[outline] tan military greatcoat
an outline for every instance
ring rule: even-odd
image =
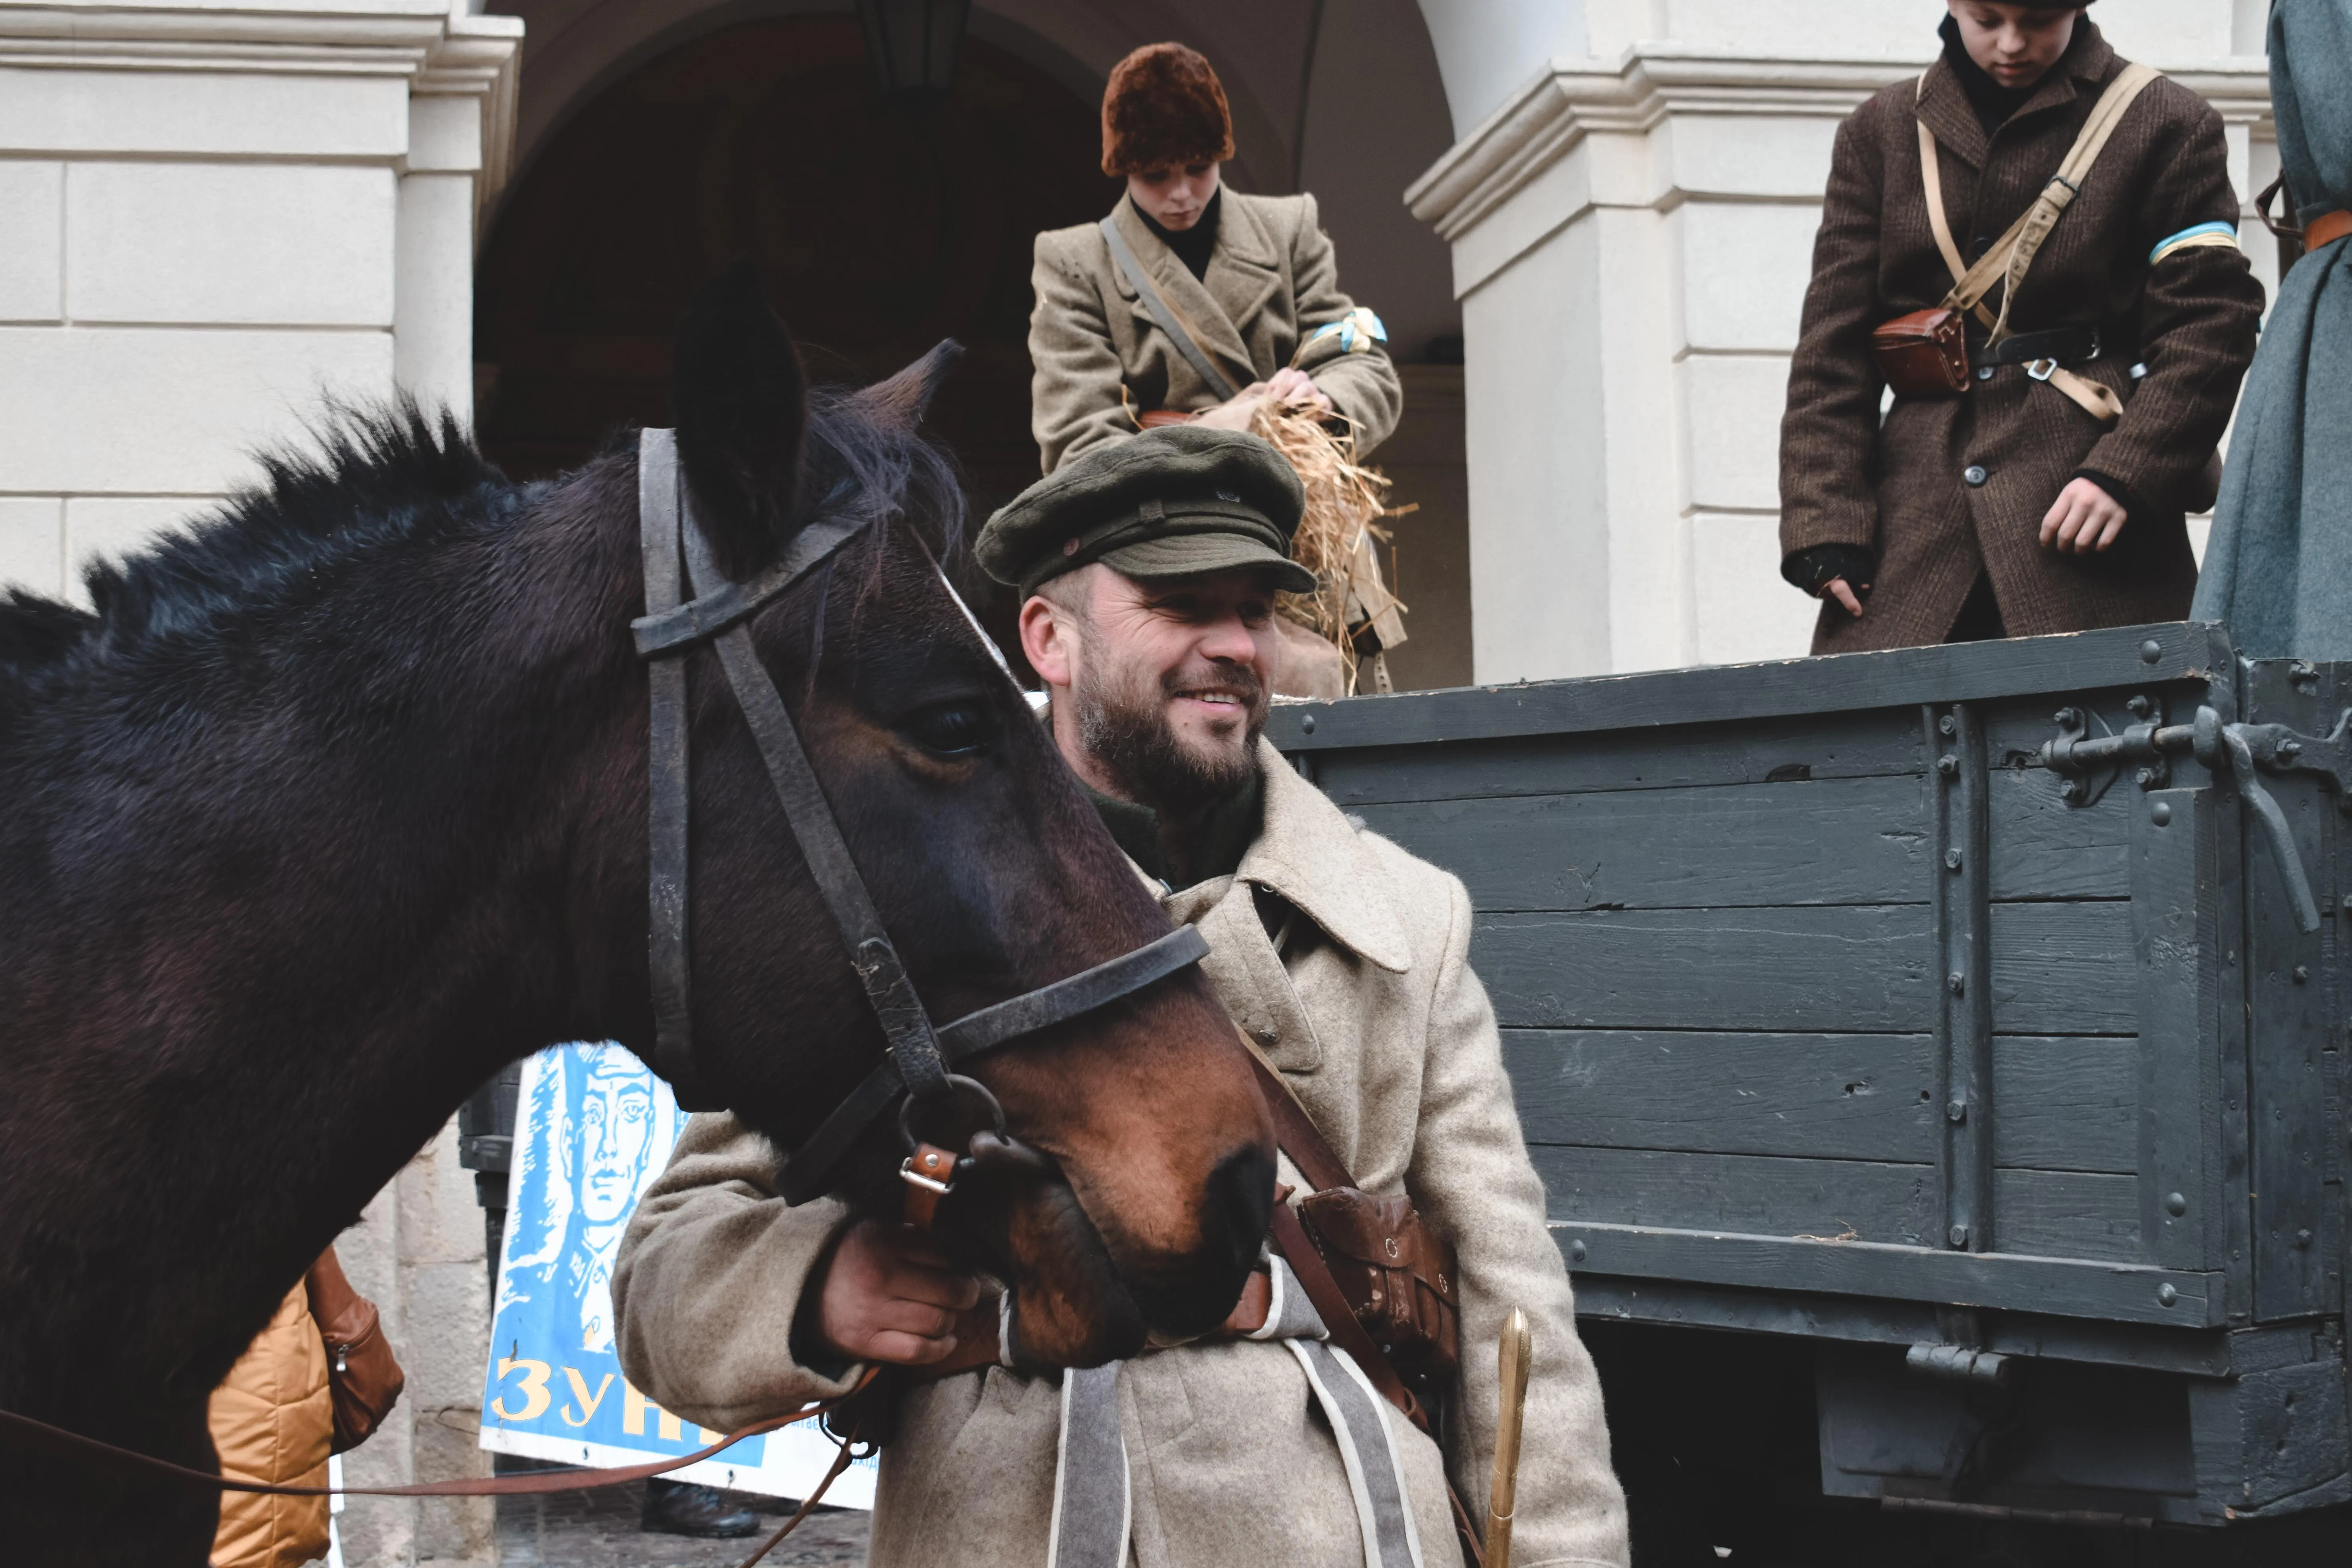
[[[1040,233],[1035,243],[1030,348],[1033,363],[1033,428],[1046,474],[1090,446],[1137,433],[1135,416],[1156,408],[1194,413],[1224,401],[1160,329],[1095,224]],[[1225,188],[1216,241],[1203,279],[1196,279],[1122,196],[1113,213],[1121,233],[1168,302],[1236,389],[1274,375],[1317,328],[1348,316],[1356,304],[1339,289],[1333,247],[1321,229],[1313,195],[1256,197]],[[1335,333],[1312,344],[1299,363],[1355,426],[1360,456],[1391,434],[1401,415],[1402,384],[1384,348],[1344,353]]]
[[[1235,1021],[1260,1043],[1361,1185],[1373,1193],[1404,1192],[1459,1247],[1465,1400],[1445,1453],[1383,1405],[1396,1435],[1424,1563],[1438,1568],[1458,1562],[1441,1474],[1449,1470],[1475,1510],[1486,1498],[1496,1416],[1496,1335],[1511,1303],[1529,1310],[1536,1345],[1517,1509],[1516,1564],[1624,1564],[1629,1553],[1623,1498],[1612,1469],[1599,1382],[1576,1331],[1569,1279],[1545,1221],[1545,1194],[1525,1151],[1490,1004],[1466,960],[1472,909],[1459,881],[1360,829],[1264,744],[1265,827],[1232,878],[1218,878],[1169,898],[1171,916],[1198,925],[1213,947],[1205,967]],[[667,1408],[721,1430],[846,1389],[858,1369],[833,1377],[794,1362],[791,1330],[813,1268],[848,1215],[831,1199],[792,1209],[775,1196],[778,1158],[764,1141],[723,1114],[696,1116],[625,1238],[614,1289],[625,1374]],[[1219,1340],[1143,1355],[1121,1370],[1120,1411],[1134,1486],[1132,1559],[1141,1568],[1222,1568],[1237,1563],[1359,1568],[1364,1552],[1344,1463],[1296,1358],[1279,1343]],[[989,1367],[916,1388],[900,1397],[898,1436],[882,1457],[871,1561],[895,1568],[1033,1568],[1046,1561],[1060,1416],[1058,1382]],[[1266,888],[1304,915],[1278,957],[1251,888]]]
[[[2000,366],[1958,397],[1897,398],[1881,422],[1882,379],[1870,349],[1871,330],[1889,318],[1937,305],[1953,281],[1928,223],[1916,123],[1934,132],[1947,216],[1958,247],[1971,263],[2039,195],[2123,62],[2086,18],[2077,18],[2074,43],[1990,139],[1947,61],[1877,93],[1840,126],[1790,384],[1780,458],[1783,553],[1825,543],[1862,545],[1877,552],[1875,592],[1859,621],[1831,605],[1822,611],[1812,651],[1825,653],[1942,642],[1980,573],[1989,573],[2010,636],[2182,618],[2197,576],[2182,517],[2228,419],[2252,349],[2262,291],[2234,248],[2191,247],[2150,262],[2158,243],[2201,223],[2238,221],[2221,117],[2200,96],[2166,79],[2152,83],[2131,106],[2036,258],[2010,313],[2013,331],[2097,324],[2105,342],[2099,358],[2069,367],[2122,395],[2126,412],[2108,427],[2020,365]],[[2039,545],[2040,521],[2079,468],[2118,479],[2139,500],[2119,541],[2105,553],[2060,555]]]

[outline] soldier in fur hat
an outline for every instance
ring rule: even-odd
[[[2236,245],[2239,213],[2220,115],[2196,93],[2120,58],[2078,5],[2038,0],[1948,0],[1944,55],[1925,73],[1880,91],[1840,126],[1790,386],[1780,450],[1782,575],[1823,600],[1812,651],[1825,653],[2178,619],[2187,614],[2196,576],[2183,515],[2211,503],[2210,460],[2252,352],[2262,294]]]
[[[1133,51],[1111,71],[1102,107],[1104,173],[1127,177],[1127,193],[1103,222],[1042,233],[1036,239],[1030,348],[1034,364],[1033,426],[1045,473],[1097,445],[1175,418],[1246,431],[1259,405],[1270,398],[1345,417],[1363,455],[1393,430],[1402,396],[1379,319],[1339,290],[1332,245],[1320,229],[1313,196],[1252,196],[1223,187],[1219,168],[1235,151],[1225,94],[1205,58],[1180,43],[1158,43]]]

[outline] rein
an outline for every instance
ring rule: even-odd
[[[633,623],[638,653],[648,661],[651,688],[649,864],[650,968],[656,1016],[656,1064],[688,1110],[719,1108],[697,1064],[692,1033],[688,869],[688,777],[686,654],[701,642],[713,644],[796,841],[886,1037],[885,1058],[785,1160],[782,1194],[793,1205],[821,1195],[848,1146],[901,1095],[902,1177],[909,1187],[910,1209],[925,1216],[974,1160],[1003,1156],[1043,1166],[1044,1159],[1006,1136],[1003,1110],[988,1089],[950,1067],[983,1052],[1123,999],[1206,956],[1205,940],[1183,925],[1141,948],[935,1028],[873,903],[775,684],[758,658],[746,622],[798,584],[863,529],[864,521],[820,521],[800,531],[774,564],[742,584],[728,582],[718,570],[677,459],[675,430],[646,428],[639,438],[639,504],[647,615]],[[940,1176],[940,1152],[913,1136],[912,1112],[947,1105],[961,1094],[980,1101],[994,1122]]]

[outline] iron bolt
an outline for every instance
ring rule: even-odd
[[[2136,717],[2143,719],[2147,718],[2152,710],[2152,704],[2146,695],[2134,695],[2126,703],[2127,710]]]
[[[1957,731],[1957,721],[1951,714],[1946,714],[1939,719],[1938,723],[1939,731],[1946,736],[1953,736]]]
[[[2158,826],[2168,826],[2172,817],[2171,808],[2168,803],[2159,801],[2151,807],[2151,821]]]
[[[1588,1253],[1586,1243],[1580,1239],[1571,1241],[1569,1249],[1570,1262],[1580,1263],[1586,1259]]]
[[[2157,1299],[2159,1304],[2166,1307],[2170,1307],[2176,1304],[2179,1299],[2179,1292],[2173,1285],[2167,1283],[2160,1286],[2157,1292]]]
[[[1966,978],[1960,972],[1953,972],[1948,975],[1948,986],[1953,995],[1957,996],[1965,994]]]
[[[2152,768],[2142,766],[2135,771],[2135,783],[2144,789],[2154,784],[2156,775]]]
[[[2303,749],[2301,742],[2289,738],[2279,742],[2277,752],[2282,756],[2290,758],[2299,755]]]
[[[1300,727],[1302,732],[1312,733],[1316,726],[1315,717],[1311,714],[1301,715]]]
[[[2187,1204],[2184,1194],[2177,1192],[2168,1194],[2164,1200],[2164,1205],[2168,1213],[2177,1217],[2185,1214]]]
[[[2053,716],[2053,722],[2063,729],[2072,730],[2080,727],[2083,721],[2081,711],[2072,707],[2065,707],[2058,710]]]
[[[1967,1113],[1967,1104],[1963,1099],[1956,1097],[1948,1103],[1947,1111],[1948,1119],[1955,1124],[1964,1123]]]
[[[1963,858],[1962,851],[1958,847],[1947,848],[1944,857],[1944,863],[1948,868],[1957,871],[1961,868]]]
[[[2297,1229],[2294,1245],[2297,1249],[2308,1249],[2313,1243],[2313,1236],[2311,1230],[2306,1229]]]
[[[2144,663],[2156,664],[2162,658],[2162,648],[2160,644],[2152,638],[2142,643],[2138,653]]]
[[[1966,1247],[1969,1237],[1969,1227],[1965,1225],[1953,1225],[1948,1234],[1950,1246],[1956,1248]]]
[[[1955,776],[1958,771],[1958,759],[1952,755],[1947,754],[1939,757],[1937,764],[1938,772],[1946,777]],[[2352,899],[2347,899],[2347,904],[2352,904]]]
[[[2309,972],[2307,966],[2298,964],[2292,969],[2292,977],[2294,983],[2299,984],[2308,983]]]

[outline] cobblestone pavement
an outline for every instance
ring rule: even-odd
[[[793,1507],[774,1499],[731,1493],[735,1500],[761,1511],[764,1534],[742,1540],[706,1541],[639,1531],[643,1483],[595,1491],[500,1498],[498,1503],[499,1568],[737,1568],[769,1532],[781,1526]],[[869,1517],[864,1510],[827,1509],[816,1512],[762,1561],[762,1565],[859,1564],[866,1561]]]

